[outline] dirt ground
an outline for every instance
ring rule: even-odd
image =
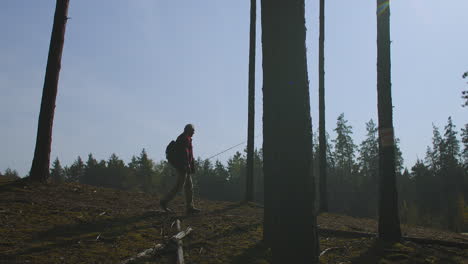
[[[71,183],[59,184],[37,184],[22,182],[2,182],[0,188],[0,263],[119,263],[157,244],[166,244],[176,232],[174,221],[179,218],[182,222],[182,229],[189,227],[193,228],[192,234],[183,239],[185,263],[271,263],[271,251],[262,244],[262,225],[263,209],[255,204],[245,204],[202,200],[196,199],[197,206],[203,210],[199,215],[185,216],[182,199],[178,197],[170,206],[177,212],[173,214],[162,213],[159,208],[159,196],[142,193],[128,192]],[[325,231],[320,233],[320,263],[468,263],[468,249],[405,241],[393,244],[383,244],[374,237],[341,235]],[[332,214],[323,214],[318,217],[319,228],[325,230],[336,230],[375,233],[377,229],[377,221]],[[445,231],[418,227],[402,226],[402,232],[407,236],[448,241],[468,243],[468,237]],[[132,263],[172,263],[174,252],[170,250],[162,250],[150,258],[146,258]]]

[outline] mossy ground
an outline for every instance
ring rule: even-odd
[[[187,263],[271,263],[271,252],[262,244],[262,209],[253,204],[246,204],[200,200],[196,200],[197,206],[203,210],[200,214],[193,216],[184,216],[182,198],[178,198],[170,205],[177,213],[167,214],[159,211],[159,197],[155,195],[122,191],[70,183],[62,184],[36,184],[19,181],[15,183],[8,182],[0,183],[0,263],[117,263],[159,243],[165,243],[176,231],[173,223],[176,218],[181,219],[183,228],[190,226],[194,231],[184,241],[184,252]],[[409,242],[393,244],[384,244],[373,238],[349,238],[323,234],[320,238],[321,251],[329,249],[320,259],[321,263],[468,263],[468,250],[432,245],[421,245]],[[332,229],[371,232],[375,232],[376,224],[373,219],[362,219],[330,214],[322,214],[318,219],[320,227]],[[403,233],[455,241],[464,241],[463,236],[448,232],[404,226]],[[163,253],[139,263],[172,263],[172,253]]]

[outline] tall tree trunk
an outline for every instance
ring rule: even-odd
[[[391,82],[390,31],[390,6],[388,0],[377,0],[377,83],[378,105],[379,133],[379,172],[380,176],[379,185],[379,237],[385,241],[400,241],[401,235],[398,207],[398,198],[396,186],[395,152],[392,111]]]
[[[320,0],[320,26],[319,49],[319,178],[320,206],[320,212],[328,212],[327,184],[327,165],[326,156],[325,113],[325,93],[324,89],[325,83],[324,58],[325,25],[324,15],[325,7],[325,0]]]
[[[69,0],[57,0],[49,51],[46,71],[39,117],[35,150],[30,175],[31,179],[39,181],[46,181],[49,176],[49,168],[51,147],[53,122],[59,77],[66,25],[69,2]]]
[[[265,204],[264,227],[264,241],[272,248],[273,263],[318,263],[318,245],[316,219],[314,204],[315,197],[314,180],[311,176],[312,162],[312,136],[309,93],[305,40],[306,36],[304,0],[289,1],[279,0],[261,0],[262,22],[263,68],[263,132]]]
[[[253,199],[254,179],[253,181],[254,164],[253,160],[254,154],[254,128],[255,106],[254,107],[255,99],[255,59],[256,37],[256,0],[251,0],[250,24],[249,67],[248,100],[248,129],[247,152],[247,165],[246,163],[247,171],[245,201],[252,201]]]

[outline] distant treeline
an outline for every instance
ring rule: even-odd
[[[397,185],[399,194],[400,216],[402,223],[416,224],[446,228],[456,231],[463,230],[464,201],[468,200],[468,124],[460,131],[461,141],[450,116],[442,134],[438,127],[433,126],[432,145],[427,147],[425,158],[417,161],[410,169],[404,166],[398,138],[395,143],[396,149]],[[352,138],[353,133],[352,128],[342,113],[337,120],[335,131],[337,137],[331,140],[327,137],[328,189],[329,211],[360,217],[377,217],[378,181],[378,130],[373,120],[366,123],[367,136],[359,145],[355,144]],[[91,153],[85,162],[79,157],[69,166],[62,167],[57,157],[51,167],[51,179],[56,182],[79,182],[85,184],[136,191],[142,191],[157,194],[165,193],[174,184],[175,178],[173,170],[166,161],[156,162],[149,158],[144,148],[139,155],[132,157],[131,161],[127,164],[113,153],[108,160],[96,160]],[[198,158],[196,162],[196,172],[193,177],[196,196],[207,199],[217,200],[238,201],[244,197],[245,183],[246,154],[237,152],[225,163]],[[263,203],[263,176],[262,165],[263,161],[262,150],[255,150],[254,159],[255,201]],[[314,139],[314,177],[318,180],[318,140]],[[284,185],[295,178],[290,175],[284,175]],[[4,175],[18,176],[16,172],[8,169]]]

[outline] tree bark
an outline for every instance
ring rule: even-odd
[[[39,117],[35,150],[30,175],[31,179],[39,181],[46,181],[49,176],[49,170],[53,123],[55,107],[59,77],[66,25],[69,2],[69,0],[57,0],[49,51],[42,97],[40,112]]]
[[[264,219],[264,239],[267,245],[272,248],[273,263],[318,263],[318,245],[316,219],[314,204],[315,195],[314,180],[310,173],[312,166],[312,136],[309,93],[305,40],[305,13],[304,0],[287,1],[281,0],[262,0],[261,4],[263,67],[263,129],[265,212]]]
[[[254,156],[254,136],[255,98],[255,65],[256,31],[256,0],[251,0],[250,25],[250,33],[249,56],[249,70],[248,93],[248,129],[247,152],[247,161],[246,167],[247,171],[246,186],[245,201],[253,201],[254,179],[253,181],[254,164],[253,160]]]
[[[328,212],[327,184],[327,172],[326,149],[325,120],[325,89],[324,91],[325,83],[324,56],[325,27],[324,13],[325,9],[325,0],[320,0],[320,25],[319,48],[319,181],[320,203],[320,212]]]
[[[391,73],[390,40],[390,10],[389,1],[383,0],[377,0],[377,84],[378,106],[379,132],[379,195],[379,237],[385,241],[397,241],[401,240],[401,234],[398,207],[398,198],[396,186],[395,151],[393,127],[392,103],[391,90]]]

